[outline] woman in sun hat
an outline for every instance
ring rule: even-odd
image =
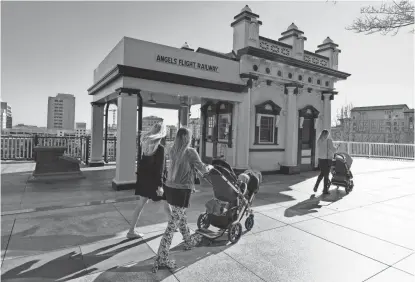
[[[164,146],[160,144],[166,135],[165,127],[160,123],[155,123],[149,131],[143,133],[140,139],[142,151],[142,154],[137,171],[138,177],[135,190],[135,195],[139,195],[140,198],[133,214],[130,228],[127,234],[127,238],[133,239],[143,237],[143,235],[137,232],[135,229],[137,223],[140,215],[145,205],[149,200],[158,201],[166,199],[164,195],[163,186],[165,175],[165,151]],[[164,209],[169,216],[171,211],[167,202],[164,203]]]

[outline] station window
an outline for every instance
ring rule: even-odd
[[[310,76],[308,79],[309,84],[310,83],[312,83],[312,78]]]
[[[272,144],[277,145],[278,143],[278,123],[279,121],[281,108],[272,101],[267,101],[261,104],[256,105],[256,115],[255,138],[255,144],[260,145],[268,145]]]
[[[278,76],[282,76],[282,72],[280,71],[278,71],[277,74]]]
[[[288,78],[291,79],[292,77],[292,73],[288,73]]]
[[[270,143],[273,144],[274,142],[275,116],[271,115],[266,115],[260,114],[259,117],[260,121],[258,143],[261,144],[266,144]]]

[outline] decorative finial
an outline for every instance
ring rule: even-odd
[[[330,37],[327,37],[323,42],[323,44],[329,43],[333,43],[333,41],[334,40],[330,39]]]
[[[294,29],[298,29],[298,27],[293,23],[286,29],[289,30]]]
[[[242,12],[247,11],[248,12],[252,12],[252,11],[247,4],[241,11]]]

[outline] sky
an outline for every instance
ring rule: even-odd
[[[339,56],[339,70],[352,74],[346,81],[338,82],[335,86],[339,94],[332,103],[332,116],[343,105],[350,103],[357,106],[404,104],[414,108],[414,36],[407,28],[395,36],[357,34],[345,29],[359,14],[360,8],[366,5],[376,5],[381,2],[328,2],[324,0],[316,2],[134,2],[1,2],[1,98],[12,106],[14,125],[20,123],[41,126],[47,126],[47,96],[54,96],[58,93],[70,93],[76,96],[76,122],[86,122],[89,129],[91,120],[91,98],[86,91],[92,84],[93,71],[124,35],[134,38],[180,48],[185,41],[194,49],[201,47],[227,53],[232,50],[233,30],[230,25],[234,18],[246,4],[259,16],[263,24],[260,28],[260,35],[276,41],[293,21],[307,38],[305,49],[314,52],[327,36],[340,46],[341,52]],[[144,115],[158,115],[171,124],[177,124],[177,111],[145,108]],[[192,111],[193,118],[199,114],[195,107]]]

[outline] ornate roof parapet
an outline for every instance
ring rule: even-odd
[[[322,55],[329,58],[329,63],[328,67],[337,70],[338,68],[338,54],[342,51],[336,47],[340,46],[339,45],[334,43],[332,39],[329,38],[331,37],[327,37],[323,42],[323,44],[319,45],[318,44],[318,48],[315,53],[319,55]]]
[[[293,22],[287,29],[287,30],[281,33],[282,37],[277,40],[281,42],[292,46],[292,57],[296,58],[297,59],[303,60],[304,54],[304,43],[307,39],[307,38],[303,36],[304,32],[298,29],[298,28]]]
[[[230,25],[234,28],[233,45],[233,50],[235,53],[239,50],[246,47],[250,46],[254,47],[259,48],[259,26],[262,25],[262,22],[258,20],[259,17],[260,16],[252,12],[248,5],[246,5],[239,14],[234,17],[234,22]]]

